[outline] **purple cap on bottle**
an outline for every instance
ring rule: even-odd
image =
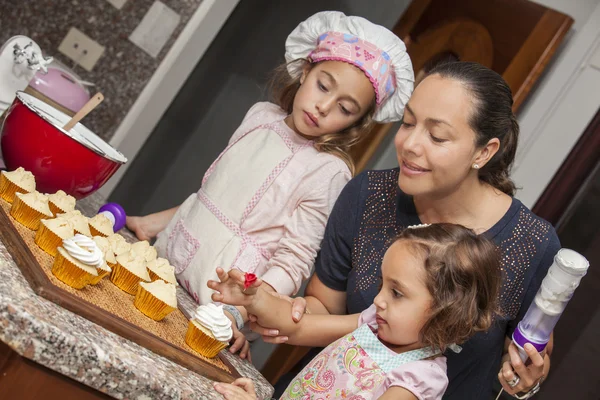
[[[98,212],[107,212],[111,213],[114,217],[115,223],[114,221],[113,231],[116,232],[125,226],[126,220],[126,214],[123,208],[119,204],[115,203],[107,203],[100,208]]]
[[[522,348],[524,348],[525,344],[528,343],[532,344],[534,347],[538,352],[542,352],[545,348],[548,342],[542,343],[535,342],[527,338],[523,333],[520,328],[520,324],[519,323],[513,333],[513,340],[516,344]]]

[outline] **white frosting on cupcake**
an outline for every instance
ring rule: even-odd
[[[101,250],[92,239],[81,234],[77,234],[72,238],[63,240],[63,244],[62,246],[71,257],[84,264],[99,267],[104,263],[104,258]]]
[[[228,342],[232,337],[233,332],[231,326],[231,321],[225,316],[222,305],[218,306],[212,303],[199,306],[193,314],[193,320],[210,330],[215,338],[216,339],[222,342]]]

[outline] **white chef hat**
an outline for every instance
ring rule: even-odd
[[[348,62],[360,68],[370,80],[375,90],[377,106],[373,119],[378,122],[388,122],[400,120],[403,115],[405,106],[413,90],[414,82],[414,75],[411,61],[404,44],[394,33],[361,17],[349,16],[337,11],[326,11],[317,13],[298,25],[286,40],[286,62],[304,58],[314,62],[332,60]],[[292,66],[289,73],[293,73]]]

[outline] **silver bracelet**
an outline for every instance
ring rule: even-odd
[[[521,395],[515,393],[513,396],[521,400],[530,398],[540,391],[540,380],[527,392]]]
[[[234,318],[236,325],[237,329],[241,331],[241,330],[244,326],[244,323],[243,318],[240,312],[235,306],[223,304],[223,310],[229,312]]]

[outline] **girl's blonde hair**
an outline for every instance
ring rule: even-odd
[[[364,137],[364,133],[368,133],[375,124],[373,117],[376,107],[375,99],[372,104],[362,117],[355,123],[349,127],[339,132],[324,135],[314,139],[315,147],[318,151],[330,153],[342,159],[348,166],[353,176],[355,172],[354,163],[349,153],[350,147],[358,143]],[[301,85],[301,79],[304,72],[309,72],[317,63],[312,63],[305,59],[298,59],[286,64],[281,65],[275,69],[270,81],[269,85],[274,102],[289,114],[293,112],[293,105],[295,97]]]
[[[424,227],[408,228],[395,238],[394,242],[401,241],[408,243],[418,256],[422,257],[425,265],[425,283],[433,299],[430,311],[430,317],[421,330],[421,340],[424,345],[433,346],[444,350],[449,344],[460,344],[477,332],[488,330],[499,313],[498,302],[501,280],[499,249],[489,240],[460,225],[447,223],[440,223]]]

